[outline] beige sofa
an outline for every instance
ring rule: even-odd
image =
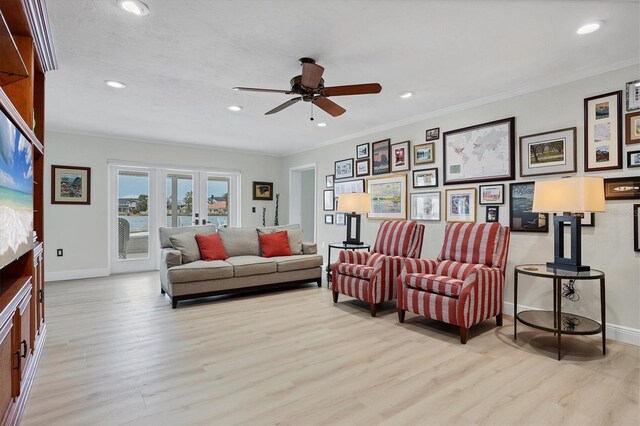
[[[217,231],[213,225],[173,228],[160,228],[161,262],[160,272],[161,292],[171,298],[172,308],[176,308],[178,301],[215,295],[250,291],[260,289],[313,282],[321,287],[323,257],[317,254],[316,243],[302,243],[302,232],[299,225],[288,225],[280,227],[258,228],[254,227],[232,228],[221,228]],[[229,256],[227,260],[205,261],[201,260],[196,248],[182,246],[191,244],[191,236],[195,240],[195,234],[208,234],[218,232]],[[261,256],[259,233],[269,233],[287,229],[292,255],[267,258]]]

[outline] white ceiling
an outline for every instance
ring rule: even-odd
[[[278,155],[301,151],[354,135],[463,104],[557,84],[640,61],[640,4],[636,1],[387,1],[301,1],[145,0],[151,12],[143,18],[120,11],[115,0],[47,0],[47,4],[60,68],[47,76],[47,125],[49,130],[125,138],[201,145]],[[314,107],[315,122],[309,122],[310,104],[301,102],[270,117],[263,114],[288,99],[289,95],[232,91],[234,86],[288,89],[289,79],[301,72],[297,59],[306,55],[325,67],[325,86],[378,82],[383,86],[381,94],[332,98],[348,111],[335,119]],[[578,37],[576,28],[596,18],[607,22],[597,33]],[[103,83],[110,78],[127,83],[125,90],[111,89]],[[236,104],[245,107],[241,113],[230,112],[225,107]],[[397,95],[406,89],[416,93],[406,101]],[[328,122],[327,128],[316,127],[318,121]]]

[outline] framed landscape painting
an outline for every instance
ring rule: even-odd
[[[87,167],[52,165],[51,178],[52,178],[51,199],[51,204],[88,205],[90,204],[91,178],[91,169]]]
[[[407,195],[406,174],[392,176],[381,178],[372,178],[367,181],[368,186],[367,191],[371,196],[371,211],[367,216],[372,219],[407,219]]]
[[[372,142],[373,159],[372,174],[375,175],[390,173],[390,139]]]
[[[543,175],[576,172],[576,127],[575,127],[546,132],[520,137],[520,176],[524,177],[529,176]]]
[[[632,113],[626,114],[625,119],[625,142],[627,145],[640,143],[640,112]]]
[[[433,191],[435,192],[413,193],[410,195],[411,203],[411,210],[410,219],[414,220],[435,221],[441,220],[440,206],[441,204],[440,195],[440,191]]]
[[[480,194],[479,205],[498,204],[504,204],[504,184],[495,184],[493,185],[480,185],[479,190]]]
[[[443,166],[444,185],[463,183],[474,183],[501,180],[513,180],[515,176],[515,117],[508,118],[445,132],[443,136]]]
[[[523,182],[521,183],[514,183],[510,184],[510,226],[512,231],[533,232],[548,232],[549,228],[548,223],[548,213],[536,213],[532,212],[535,182]]]
[[[430,164],[435,162],[435,143],[431,142],[426,144],[415,145],[413,150],[414,156],[414,165]]]
[[[410,153],[409,149],[410,141],[405,141],[391,145],[391,172],[396,172],[405,171],[409,170],[410,166]]]
[[[608,93],[584,99],[584,159],[586,172],[618,169],[622,168],[622,91]]]
[[[476,188],[458,188],[454,189],[445,189],[445,201],[446,205],[445,212],[445,222],[476,222]]]

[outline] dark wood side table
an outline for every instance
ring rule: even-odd
[[[552,332],[557,335],[558,359],[561,360],[561,335],[590,335],[602,332],[602,345],[603,355],[606,355],[605,282],[605,272],[593,269],[587,271],[579,272],[550,268],[542,264],[516,265],[514,275],[514,341],[517,337],[516,333],[518,320],[524,324],[537,329]],[[601,324],[592,319],[574,314],[562,312],[562,280],[600,280]],[[519,313],[517,304],[518,290],[518,278],[520,274],[553,279],[553,311],[537,310],[526,310]]]
[[[332,242],[334,243],[329,243],[328,248],[328,254],[326,271],[327,273],[327,284],[328,288],[331,281],[331,252],[332,248],[343,250],[353,250],[351,251],[360,250],[366,250],[368,253],[370,250],[370,244],[347,244],[343,242]]]

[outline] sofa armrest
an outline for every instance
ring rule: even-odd
[[[303,242],[302,245],[302,250],[303,254],[317,254],[317,243],[311,242]]]
[[[182,255],[180,251],[176,249],[169,248],[165,248],[161,250],[161,259],[167,266],[167,268],[180,265],[182,264]]]

